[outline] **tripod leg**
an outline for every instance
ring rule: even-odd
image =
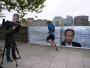
[[[5,46],[4,48],[4,52],[3,50],[2,57],[1,64],[3,64],[3,62],[5,51]]]
[[[18,67],[17,59],[16,55],[15,51],[16,53],[16,46],[12,46],[12,56],[16,63],[16,67]]]
[[[19,59],[21,59],[20,53],[19,52],[17,47],[16,45],[16,50],[19,56]]]

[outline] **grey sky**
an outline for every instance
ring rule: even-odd
[[[90,15],[90,7],[89,9],[90,0],[47,0],[46,5],[46,6],[43,10],[43,11],[39,16],[41,17],[42,15],[44,19],[45,17],[48,18],[52,19],[52,18],[56,16],[60,16],[65,17],[67,15],[77,16],[78,15]]]
[[[35,16],[38,16],[38,18],[43,19],[51,19],[52,20],[55,16],[59,16],[66,17],[68,15],[74,16],[81,15],[88,15],[90,18],[90,10],[89,3],[90,5],[90,0],[46,0],[45,5],[47,6],[44,7],[42,12],[40,13],[32,13],[30,12],[25,16],[26,18],[33,17],[35,18]],[[12,20],[12,17],[13,13],[16,13],[14,12],[10,13],[6,11],[4,12],[6,16],[6,19],[11,20]]]

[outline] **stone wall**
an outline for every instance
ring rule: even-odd
[[[20,28],[20,30],[15,36],[16,41],[23,42],[28,42],[28,27],[26,26],[24,26]],[[5,40],[5,32],[0,26],[0,40]]]

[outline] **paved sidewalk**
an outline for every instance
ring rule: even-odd
[[[18,60],[18,64],[19,64],[18,68],[90,68],[90,50],[88,49],[71,48],[59,47],[59,51],[57,52],[54,47],[53,49],[51,46],[39,45],[32,44],[26,43],[18,43],[18,48],[20,52],[22,59],[20,60]],[[6,57],[4,60],[4,68],[17,68],[15,67],[15,63],[14,61],[11,63],[6,61]],[[5,44],[0,42],[0,47],[2,43],[3,44]]]

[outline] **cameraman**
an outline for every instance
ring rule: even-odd
[[[15,54],[16,48],[16,44],[14,36],[15,34],[15,30],[18,28],[16,26],[18,25],[15,25],[20,23],[16,21],[15,22],[7,21],[4,20],[6,19],[3,19],[2,26],[5,27],[6,32],[5,37],[5,46],[7,59],[8,62],[12,62],[13,60],[11,58],[10,53],[12,50],[12,57],[14,60],[18,59],[16,56],[16,52]],[[14,16],[13,17],[14,19]]]

